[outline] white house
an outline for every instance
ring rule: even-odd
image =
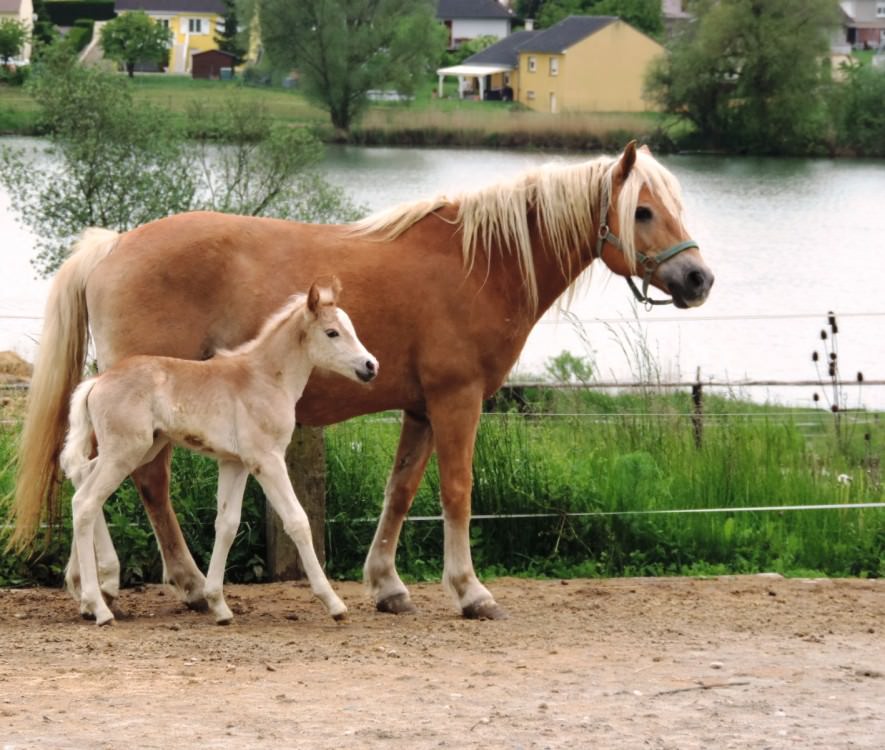
[[[17,20],[23,23],[29,30],[33,30],[34,13],[32,0],[0,0],[0,20],[7,19]],[[20,58],[13,62],[25,63],[29,63],[32,47],[29,39],[25,45]]]
[[[482,36],[493,36],[499,39],[507,37],[511,33],[512,12],[495,0],[438,0],[437,17],[446,26],[449,35],[448,48],[455,49],[463,42]]]
[[[839,4],[843,14],[843,27],[845,34],[845,41],[854,48],[865,47],[875,48],[885,45],[885,0],[844,0]]]

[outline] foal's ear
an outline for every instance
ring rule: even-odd
[[[307,300],[307,307],[310,312],[315,315],[317,311],[320,301],[320,290],[317,282],[314,282],[309,289]]]
[[[631,140],[626,146],[619,162],[618,169],[620,180],[626,180],[635,164],[636,160],[637,140]]]
[[[643,145],[639,147],[638,151],[647,154],[651,156],[652,155],[652,151],[651,150],[647,144],[643,144]]]
[[[342,288],[341,283],[337,276],[332,275],[318,279],[312,284],[308,293],[308,308],[311,313],[317,314],[318,308],[323,305],[336,305]]]

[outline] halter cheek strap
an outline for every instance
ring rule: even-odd
[[[689,239],[674,245],[657,253],[653,256],[649,256],[637,250],[635,254],[637,263],[643,270],[642,278],[643,282],[641,293],[630,275],[625,277],[628,285],[637,301],[648,306],[671,304],[673,299],[661,300],[652,299],[648,295],[648,291],[651,280],[660,265],[687,249],[699,247],[698,243]],[[606,242],[624,253],[621,240],[611,232],[607,223],[603,223],[599,229],[595,251],[595,257],[602,258],[602,251]],[[604,220],[607,215],[607,206],[603,205],[603,211],[599,214]]]

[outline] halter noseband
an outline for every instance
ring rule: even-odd
[[[654,256],[649,256],[637,250],[635,254],[638,265],[644,269],[642,290],[641,293],[630,275],[625,277],[628,285],[637,301],[648,306],[672,304],[673,299],[657,300],[648,297],[648,290],[652,277],[660,265],[683,251],[693,247],[699,248],[698,242],[689,239],[674,245],[658,253]],[[620,239],[611,232],[606,220],[608,208],[604,203],[600,216],[603,222],[599,229],[595,251],[595,257],[601,258],[603,246],[607,242],[623,253],[623,247]]]

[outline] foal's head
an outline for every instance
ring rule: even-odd
[[[311,362],[314,366],[330,370],[355,380],[370,382],[378,373],[378,363],[375,357],[367,351],[357,336],[349,316],[336,305],[342,286],[336,276],[330,279],[314,281],[308,293],[306,314],[307,324],[304,332],[306,349]]]

